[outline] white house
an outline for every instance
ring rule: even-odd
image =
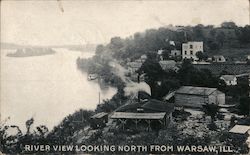
[[[140,58],[142,62],[145,62],[147,58],[148,57],[144,54],[143,56],[142,54]]]
[[[224,80],[227,85],[237,85],[237,79],[235,75],[223,75],[219,78],[223,80]]]
[[[197,55],[196,57],[196,53],[200,51],[203,52],[203,42],[196,42],[192,41],[194,42],[190,42],[184,43],[182,45],[182,57],[183,59],[187,59],[198,60]]]
[[[212,60],[213,58],[213,62],[226,62],[226,60],[224,56],[222,55],[217,55],[213,56]]]
[[[247,55],[247,59],[250,60],[250,55]]]

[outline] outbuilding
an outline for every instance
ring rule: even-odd
[[[177,106],[186,107],[197,108],[201,108],[204,106],[202,105],[211,104],[221,105],[225,104],[225,94],[215,88],[201,87],[185,86],[183,86],[175,92],[175,105]]]

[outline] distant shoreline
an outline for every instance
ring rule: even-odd
[[[55,51],[50,48],[25,48],[21,49],[17,49],[15,53],[7,53],[6,56],[11,57],[31,57],[36,56],[51,55],[56,53]]]

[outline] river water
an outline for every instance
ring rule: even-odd
[[[116,92],[116,88],[106,87],[101,89],[98,83],[87,80],[87,75],[78,70],[76,64],[76,59],[80,57],[88,58],[93,56],[94,52],[86,52],[72,51],[65,49],[55,49],[57,54],[51,55],[18,58],[12,57],[7,57],[6,53],[12,50],[1,50],[1,120],[4,120],[8,117],[10,117],[6,124],[14,124],[20,126],[22,130],[25,129],[25,122],[32,117],[34,118],[34,126],[41,125],[45,125],[50,129],[61,122],[64,117],[75,112],[77,110],[81,108],[86,109],[95,109],[99,99],[99,91],[101,100],[111,98]]]

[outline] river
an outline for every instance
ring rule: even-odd
[[[76,58],[81,57],[88,58],[93,56],[94,52],[86,52],[72,51],[65,49],[55,49],[57,54],[51,55],[18,58],[12,57],[7,57],[6,53],[12,50],[1,50],[1,120],[4,120],[8,117],[10,117],[6,124],[14,124],[20,126],[22,130],[25,129],[25,122],[32,117],[34,118],[34,126],[41,125],[45,125],[50,129],[61,122],[64,117],[73,113],[80,108],[94,110],[99,100],[99,91],[100,93],[101,100],[111,98],[116,93],[116,89],[111,87],[104,88],[101,89],[98,83],[87,80],[87,75],[78,70],[76,64]]]

